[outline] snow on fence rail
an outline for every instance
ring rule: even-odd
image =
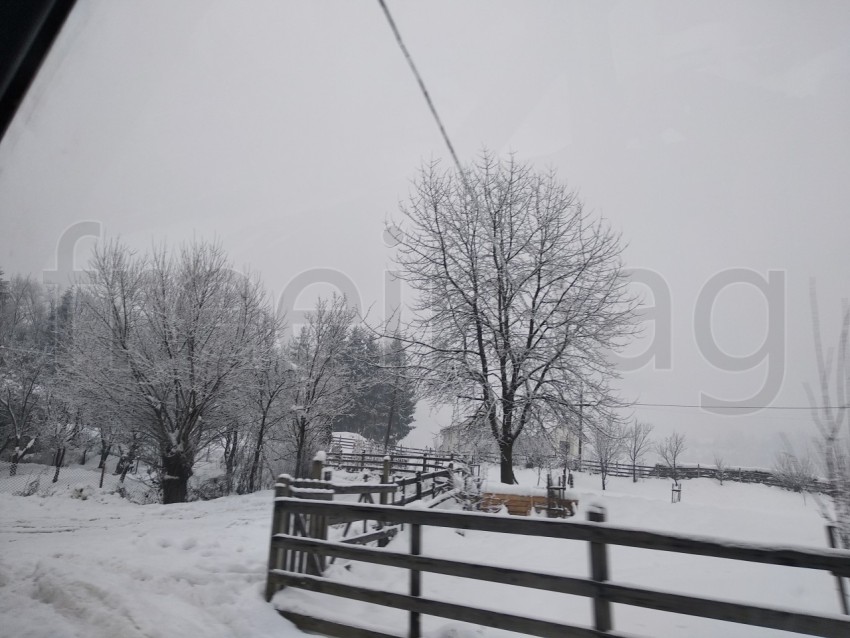
[[[812,635],[845,638],[850,635],[850,618],[818,615],[609,583],[608,544],[792,567],[823,570],[844,577],[850,577],[850,552],[801,548],[775,548],[763,545],[732,543],[699,537],[651,532],[605,524],[604,509],[589,510],[587,522],[517,518],[478,513],[409,509],[385,505],[359,504],[292,498],[279,484],[275,500],[267,588],[267,601],[287,586],[405,610],[409,613],[408,637],[419,638],[421,613],[544,637],[626,636],[614,630],[609,605],[615,603]],[[591,568],[591,578],[577,578],[422,556],[421,526],[429,526],[574,540],[588,543]],[[594,629],[574,626],[421,597],[420,579],[422,571],[588,597],[594,602]],[[410,553],[379,550],[290,533],[289,521],[298,516],[331,517],[337,520],[371,520],[387,523],[412,525]],[[403,594],[346,584],[323,577],[321,568],[307,574],[291,560],[295,554],[310,555],[315,566],[329,556],[407,569],[410,573],[410,592]],[[370,636],[399,638],[399,634],[384,633],[297,613],[283,611],[279,612],[303,629],[341,638]]]

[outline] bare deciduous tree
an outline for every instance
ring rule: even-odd
[[[850,398],[850,359],[848,355],[848,342],[850,338],[850,307],[845,300],[837,347],[824,350],[816,292],[813,281],[810,288],[815,352],[817,364],[819,400],[815,396],[815,391],[809,384],[805,384],[813,419],[819,430],[819,445],[822,462],[830,487],[829,494],[833,509],[824,513],[836,528],[843,547],[850,548],[850,419],[848,415],[848,402]]]
[[[626,432],[626,455],[632,466],[632,470],[633,482],[637,482],[637,467],[641,462],[646,454],[652,449],[652,443],[650,436],[654,426],[645,422],[636,421],[633,425],[628,428]]]
[[[611,469],[611,465],[617,463],[627,451],[629,447],[628,433],[623,423],[612,419],[605,427],[594,428],[590,433],[590,445],[593,455],[599,465],[603,491],[607,486],[607,480]]]
[[[189,244],[176,253],[162,249],[154,251],[150,258],[138,258],[115,241],[95,250],[89,280],[82,293],[83,303],[74,342],[80,385],[104,401],[127,421],[137,423],[146,447],[155,452],[164,503],[184,502],[197,454],[228,426],[221,417],[227,413],[218,402],[227,399],[230,384],[251,363],[254,352],[266,342],[268,326],[261,321],[268,304],[257,282],[234,272],[219,245],[200,243]]]
[[[679,476],[678,472],[679,464],[679,460],[686,448],[684,435],[677,432],[675,432],[669,436],[664,438],[656,447],[656,451],[664,463],[670,471],[671,477],[676,482],[678,482]]]
[[[797,455],[787,450],[776,455],[772,473],[780,487],[797,492],[803,492],[811,490],[816,478],[814,466],[809,455]]]
[[[52,365],[51,340],[47,330],[45,295],[40,285],[30,277],[14,276],[4,287],[0,308],[0,431],[4,436],[0,444],[0,455],[8,447],[12,450],[12,473],[25,455],[33,451],[34,446],[45,423],[51,388],[45,381],[50,374]]]
[[[499,448],[502,482],[513,483],[513,445],[529,424],[553,425],[578,409],[580,387],[596,415],[584,414],[588,422],[605,423],[607,410],[616,402],[607,383],[616,374],[605,352],[618,347],[632,328],[634,304],[626,289],[619,236],[585,210],[575,194],[560,184],[552,173],[539,174],[512,158],[501,162],[486,153],[462,174],[441,171],[433,164],[422,170],[409,203],[401,208],[406,220],[397,234],[400,274],[418,294],[406,342],[413,347],[425,395],[436,403],[453,404],[458,424],[467,424],[487,431]]]
[[[246,383],[244,387],[245,398],[248,404],[246,414],[250,416],[253,427],[249,428],[248,455],[246,473],[243,482],[243,491],[252,492],[260,486],[261,462],[270,434],[287,418],[288,410],[285,404],[292,389],[294,379],[293,368],[286,359],[284,350],[278,347],[276,337],[262,349],[245,375]],[[273,316],[269,316],[267,320],[276,322]]]
[[[719,481],[721,486],[722,486],[727,474],[729,467],[725,460],[719,453],[714,453],[714,462],[716,470],[716,475]]]
[[[331,301],[319,299],[314,311],[307,315],[306,324],[291,341],[287,350],[287,356],[293,368],[293,380],[290,412],[283,430],[284,440],[293,456],[290,469],[298,476],[308,475],[310,461],[320,446],[329,446],[331,441],[331,423],[350,406],[353,394],[352,381],[346,373],[344,359],[346,340],[356,311],[348,306],[344,297],[335,296]]]

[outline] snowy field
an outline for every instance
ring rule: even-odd
[[[271,492],[179,505],[134,505],[117,497],[92,490],[85,501],[66,494],[25,498],[0,493],[0,636],[93,638],[266,636],[280,638],[303,635],[262,600],[271,516]],[[825,546],[824,524],[812,499],[760,485],[724,484],[706,479],[685,481],[681,503],[670,504],[670,482],[650,479],[634,485],[627,479],[612,479],[608,492],[600,493],[598,476],[576,475],[576,489],[581,499],[579,518],[590,503],[605,505],[610,523],[779,545]],[[610,548],[611,578],[616,582],[828,614],[839,613],[834,578],[821,572],[623,548]],[[588,573],[586,543],[430,528],[423,530],[423,554],[586,577]],[[423,595],[513,613],[589,625],[590,601],[581,598],[424,573]],[[615,629],[643,636],[750,637],[790,634],[615,605]],[[274,599],[279,606],[404,632],[406,613],[287,588]],[[357,563],[332,567],[331,575],[344,581],[405,592],[409,576],[400,570]],[[516,635],[424,616],[424,635],[443,637]],[[388,548],[406,552],[409,538],[402,532]],[[527,470],[518,475],[522,483],[535,485],[537,474]]]

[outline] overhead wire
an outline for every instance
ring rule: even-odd
[[[385,0],[377,0],[393,33],[396,41],[412,72],[455,165],[464,184],[469,192],[469,187],[466,183],[465,175],[451,140],[439,115],[425,83],[407,47]],[[740,410],[745,409],[788,410],[807,410],[846,409],[850,406],[817,406],[813,407],[799,406],[791,406],[713,405],[666,403],[645,403],[637,402],[630,405],[636,406],[665,408],[718,409]]]
[[[786,406],[764,405],[712,405],[690,404],[666,403],[648,403],[636,402],[629,405],[648,407],[675,408],[723,409],[735,410],[750,409],[785,410],[809,410],[816,409],[820,410],[833,409],[845,409],[850,408],[848,405],[842,406]]]
[[[426,102],[437,125],[457,169],[463,180],[464,173],[453,145],[450,139],[423,79],[417,68],[411,55],[391,14],[385,0],[377,0],[395,37],[397,43],[414,75]]]

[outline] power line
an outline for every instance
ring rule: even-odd
[[[454,162],[462,178],[463,176],[463,170],[456,154],[454,148],[439,116],[425,84],[408,50],[384,0],[378,0],[396,40],[412,71],[442,136]]]
[[[458,170],[465,187],[469,191],[469,186],[466,182],[465,175],[453,146],[422,77],[419,72],[391,14],[385,0],[378,0],[399,47],[408,63],[418,84],[452,158]],[[793,406],[708,406],[693,404],[635,403],[632,405],[648,407],[709,409],[728,409],[732,410],[749,409],[792,410],[811,410],[811,407]],[[828,409],[844,409],[850,406],[819,406],[815,409],[823,410]]]
[[[819,410],[836,409],[845,409],[850,408],[850,405],[840,406],[800,406],[740,405],[711,405],[689,404],[665,403],[647,403],[637,402],[630,405],[649,407],[680,408],[717,409],[727,409],[731,410],[750,409],[783,410],[810,410],[815,409]]]

